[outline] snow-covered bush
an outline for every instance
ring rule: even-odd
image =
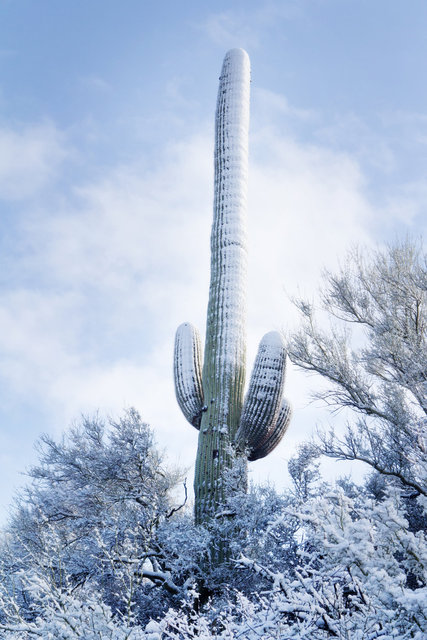
[[[241,558],[240,564],[268,578],[273,586],[271,599],[272,607],[281,612],[282,623],[296,634],[289,637],[303,637],[303,633],[309,633],[311,638],[339,637],[355,639],[383,637],[422,638],[427,625],[427,546],[425,532],[419,531],[415,533],[409,531],[399,490],[390,488],[384,500],[377,502],[362,494],[357,498],[348,498],[339,487],[320,497],[312,498],[296,514],[301,523],[300,563],[290,576],[287,569],[278,574],[247,558]]]
[[[269,532],[280,539],[283,520],[295,517],[300,522],[298,559],[295,567],[283,564],[280,570],[273,570],[267,556],[264,563],[242,555],[236,563],[236,571],[257,575],[261,580],[257,590],[249,596],[230,591],[226,600],[214,600],[201,612],[182,607],[177,611],[170,610],[159,624],[163,638],[183,639],[196,638],[230,640],[240,638],[268,640],[294,638],[358,640],[424,638],[427,625],[427,540],[424,532],[410,532],[405,518],[402,496],[398,489],[389,488],[383,501],[376,501],[361,490],[357,497],[348,497],[340,487],[331,487],[323,495],[311,498],[297,510],[286,508],[269,525]]]
[[[137,625],[132,617],[113,616],[111,608],[103,602],[101,594],[92,592],[85,588],[81,590],[78,596],[74,594],[72,589],[54,591],[35,576],[25,576],[26,587],[34,593],[33,605],[38,607],[39,614],[35,614],[32,620],[24,619],[17,610],[13,611],[9,609],[7,617],[0,624],[1,636],[8,640],[31,640],[39,637],[45,640],[101,640],[146,640],[151,637],[145,633],[143,628]]]
[[[120,421],[105,424],[100,418],[84,419],[81,425],[72,429],[60,444],[45,436],[40,443],[40,464],[29,472],[31,481],[15,506],[2,555],[5,573],[14,585],[15,599],[30,620],[35,614],[32,591],[28,586],[15,578],[23,572],[29,572],[57,590],[70,588],[76,593],[87,584],[102,595],[102,600],[114,613],[139,615],[143,619],[147,611],[160,613],[181,595],[182,582],[176,585],[173,575],[173,558],[163,549],[157,532],[179,506],[172,492],[180,481],[179,471],[167,469],[154,444],[151,430],[134,410],[129,410]]]

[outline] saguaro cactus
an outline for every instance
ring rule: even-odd
[[[247,249],[246,242],[246,220],[250,66],[248,54],[243,49],[233,49],[226,54],[221,72],[216,112],[214,214],[211,236],[211,274],[204,359],[202,364],[200,337],[197,330],[188,323],[181,324],[176,333],[174,366],[175,386],[178,402],[187,420],[199,430],[199,435],[194,484],[196,523],[204,522],[226,507],[230,477],[239,477],[241,488],[246,486],[247,462],[261,458],[270,453],[283,437],[290,420],[290,406],[283,397],[286,357],[283,341],[279,333],[271,332],[265,335],[260,344],[246,398],[243,398],[245,381],[246,355],[245,338]]]

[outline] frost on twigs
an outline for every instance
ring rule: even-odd
[[[326,272],[321,290],[324,307],[330,321],[330,328],[320,324],[318,312],[305,313],[305,301],[297,301],[302,314],[300,327],[288,342],[290,360],[302,369],[320,374],[326,382],[314,396],[336,410],[344,408],[350,412],[347,427],[343,435],[332,434],[321,437],[321,452],[330,458],[361,461],[377,473],[391,477],[408,491],[427,496],[425,481],[410,458],[415,450],[421,457],[426,456],[419,435],[424,430],[427,411],[427,321],[426,253],[422,245],[406,238],[387,247],[362,254],[359,250],[353,250],[337,274]]]
[[[195,427],[199,430],[201,420],[203,405],[203,398],[201,357],[201,342],[198,330],[189,323],[182,323],[177,330],[175,340],[174,371],[174,375],[176,395],[178,403],[186,419]]]

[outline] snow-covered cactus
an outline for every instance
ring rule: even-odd
[[[239,484],[244,489],[247,479],[247,459],[254,460],[264,457],[279,443],[289,423],[290,409],[283,395],[286,355],[282,338],[277,332],[271,332],[262,338],[245,402],[243,397],[246,365],[246,281],[247,261],[246,228],[250,67],[248,54],[241,49],[233,49],[226,54],[221,72],[216,111],[214,212],[211,238],[211,276],[204,357],[202,366],[200,341],[197,330],[187,323],[180,326],[176,333],[174,372],[177,399],[186,419],[200,431],[195,473],[195,523],[204,522],[225,508],[231,478],[239,477]]]
[[[258,351],[246,398],[243,407],[239,426],[235,439],[237,446],[247,452],[249,460],[254,460],[264,457],[279,443],[289,423],[290,415],[289,404],[283,397],[286,360],[286,353],[282,337],[278,332],[273,331],[266,334],[261,341]]]
[[[184,415],[189,422],[198,429],[200,428],[203,404],[202,369],[201,343],[199,331],[189,323],[184,323],[177,328],[175,340],[174,367],[174,376],[177,400]]]

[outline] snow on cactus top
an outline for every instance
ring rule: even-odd
[[[215,217],[220,216],[227,228],[223,230],[224,235],[229,237],[224,239],[231,240],[242,233],[241,214],[246,212],[246,198],[248,174],[248,145],[249,111],[250,67],[248,54],[242,49],[232,49],[225,56],[221,72],[216,111],[215,170],[215,194],[214,211]]]

